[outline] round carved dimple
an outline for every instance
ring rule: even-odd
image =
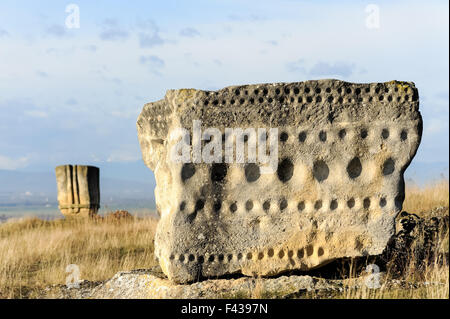
[[[253,257],[252,253],[250,252],[246,254],[248,255],[246,256],[248,260],[251,260]]]
[[[205,204],[204,200],[200,199],[198,200],[197,201],[195,206],[195,210],[198,211],[203,209],[204,208],[204,204]]]
[[[213,206],[214,212],[216,212],[220,211],[222,204],[220,200],[218,201],[216,201]]]
[[[297,258],[300,259],[304,257],[304,249],[299,249],[297,252]]]
[[[203,264],[204,262],[204,256],[198,256],[197,262],[200,264]]]
[[[181,178],[183,182],[184,182],[190,178],[195,174],[195,165],[192,163],[185,163],[182,167],[181,174]]]
[[[406,140],[408,135],[407,136],[407,132],[406,130],[402,130],[400,136],[401,140],[404,141]]]
[[[195,256],[192,254],[190,254],[188,258],[189,261],[191,262],[195,260]]]
[[[286,132],[282,132],[280,135],[280,140],[281,142],[285,142],[287,141],[289,136],[288,135]]]
[[[315,203],[314,207],[316,210],[320,210],[318,209],[322,208],[322,202],[321,200],[317,200]]]
[[[278,256],[281,260],[285,255],[285,252],[282,250],[280,250],[278,254]]]
[[[363,206],[366,210],[367,209],[369,208],[371,203],[370,198],[369,199],[368,197],[364,199],[363,202]]]
[[[259,252],[258,255],[258,260],[260,260],[264,258],[264,253],[263,252]]]
[[[298,137],[300,142],[302,143],[305,142],[307,135],[308,134],[304,131],[303,131],[299,133],[299,137]]]
[[[279,206],[281,211],[287,208],[288,204],[287,200],[284,198],[283,197],[280,201]]]
[[[379,203],[380,207],[385,207],[387,203],[386,198],[382,197],[384,198],[381,198]]]
[[[347,201],[347,205],[349,208],[353,208],[355,205],[355,200],[356,199],[352,198]]]
[[[321,182],[327,179],[329,174],[329,170],[328,166],[325,162],[321,160],[317,160],[313,165],[313,175],[315,179],[319,182]]]
[[[184,201],[183,200],[180,204],[180,208],[179,206],[180,211],[183,211],[184,210],[186,206],[186,202]]]
[[[360,133],[361,138],[364,139],[368,136],[368,131],[366,129],[362,129]]]
[[[266,211],[270,209],[270,200],[266,200],[263,204],[263,209],[266,210]]]
[[[292,177],[293,173],[294,167],[291,161],[287,158],[285,158],[279,163],[277,171],[278,178],[284,183],[288,182]]]
[[[382,171],[383,175],[385,176],[389,175],[393,173],[395,169],[395,162],[392,158],[388,158],[383,164]]]
[[[237,210],[237,203],[235,202],[231,204],[230,207],[230,211],[232,212],[236,212]]]
[[[248,200],[245,205],[247,211],[248,211],[252,210],[253,206],[253,202],[250,200]]]
[[[383,139],[387,139],[389,136],[389,130],[385,128],[384,130],[383,128],[381,135]]]
[[[268,251],[268,255],[269,257],[273,257],[274,255],[274,251],[271,247]]]
[[[252,182],[254,182],[259,179],[260,175],[260,170],[259,166],[254,163],[250,163],[245,166],[245,176],[247,181],[251,183]]]
[[[333,199],[330,204],[330,209],[333,210],[337,209],[338,207],[338,201],[335,199]]]
[[[341,139],[345,138],[346,134],[346,130],[345,129],[341,129],[338,134],[340,139]]]
[[[224,255],[223,254],[219,254],[218,259],[219,262],[223,262],[224,260]]]
[[[184,262],[185,258],[185,257],[182,253],[179,257],[179,261],[181,262]]]
[[[327,139],[327,133],[324,131],[320,131],[319,135],[319,139],[321,142],[325,142]]]
[[[210,263],[214,262],[215,256],[214,255],[210,255],[208,259],[208,262],[212,262]]]
[[[319,247],[317,253],[319,257],[324,255],[324,249],[321,247]]]
[[[313,255],[314,249],[315,248],[311,245],[310,245],[306,247],[306,253],[308,257]]]
[[[223,181],[227,173],[227,165],[224,163],[213,163],[211,167],[211,180],[214,182],[219,182]]]
[[[355,179],[360,176],[360,175],[362,171],[362,166],[359,158],[358,157],[354,157],[349,163],[347,166],[347,171],[348,175],[351,179]]]
[[[304,201],[301,201],[298,205],[298,209],[299,211],[303,211],[305,209],[305,205]]]

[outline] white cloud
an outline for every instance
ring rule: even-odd
[[[18,158],[11,158],[0,154],[0,169],[9,170],[14,170],[25,167],[27,166],[30,160],[31,159],[27,156],[22,157]]]

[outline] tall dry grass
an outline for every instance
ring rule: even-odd
[[[65,271],[68,264],[75,264],[79,266],[80,272],[80,279],[95,281],[104,280],[111,277],[119,271],[143,268],[147,268],[156,264],[153,252],[153,240],[157,221],[153,218],[113,220],[66,220],[44,221],[34,218],[26,218],[17,220],[12,220],[0,225],[0,298],[23,298],[32,297],[43,287],[53,284],[64,284],[68,275]]]
[[[449,207],[449,181],[443,178],[442,180],[420,187],[414,184],[407,184],[405,192],[405,200],[403,206],[403,210],[408,212],[417,214],[422,217],[426,216],[433,208],[440,207]]]

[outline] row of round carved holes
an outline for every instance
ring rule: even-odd
[[[307,131],[303,131],[298,134],[298,139],[300,143],[304,143],[306,140],[308,135]],[[326,142],[328,133],[323,130],[317,134],[318,139],[322,142]],[[385,128],[380,132],[380,137],[385,140],[390,137],[390,133],[389,129]],[[362,139],[366,139],[369,135],[369,131],[366,129],[360,129],[359,135]],[[279,138],[281,142],[287,142],[289,138],[288,132],[282,132]],[[407,130],[403,129],[399,135],[400,141],[405,141],[408,136]],[[345,139],[347,133],[347,129],[341,129],[338,133],[339,139]]]
[[[324,142],[328,139],[328,135],[327,131],[323,130],[318,133],[317,137],[318,137],[319,141]],[[298,135],[298,139],[300,143],[304,143],[308,136],[308,131],[301,131]],[[390,133],[389,129],[385,128],[380,132],[380,137],[385,140],[390,137]],[[279,135],[279,140],[284,143],[288,141],[290,135],[284,131]],[[399,135],[400,141],[405,141],[408,137],[408,133],[406,129],[402,129]],[[369,131],[363,128],[359,131],[359,135],[362,139],[366,139],[369,135]],[[343,129],[339,130],[338,135],[339,139],[343,140],[347,135],[347,130],[343,128]],[[268,135],[267,133],[260,136],[260,140],[268,140]],[[247,134],[243,136],[243,141],[247,142],[249,138]],[[222,137],[222,142],[225,142],[226,138],[224,133]],[[209,140],[204,140],[204,143],[208,143],[211,141],[211,137],[209,137]]]
[[[277,173],[279,180],[286,183],[293,177],[294,165],[289,158],[285,158],[278,164]],[[317,160],[313,163],[312,172],[314,177],[319,183],[327,179],[329,175],[329,166],[322,160]],[[227,174],[228,166],[224,163],[215,163],[211,165],[210,173],[212,182],[223,182]],[[355,180],[362,174],[363,167],[359,157],[355,157],[347,163],[346,171],[350,179]],[[257,181],[261,175],[259,166],[254,163],[245,164],[244,172],[246,180],[250,183]],[[194,175],[196,171],[194,163],[185,163],[181,170],[181,178],[183,182],[185,182]],[[381,168],[381,172],[383,176],[391,175],[395,170],[395,160],[391,158],[387,158],[384,162]]]
[[[278,206],[281,211],[285,210],[288,206],[288,201],[284,198],[278,201]],[[332,199],[329,204],[329,210],[336,210],[339,206],[338,199]],[[364,210],[370,208],[371,204],[371,200],[368,196],[362,200]],[[204,200],[200,199],[195,203],[196,210],[201,210],[204,208],[205,204]],[[246,211],[250,211],[254,208],[254,204],[252,200],[245,201],[245,207]],[[354,197],[347,200],[346,205],[350,209],[354,208],[356,202]],[[321,209],[324,205],[323,200],[318,200],[314,202],[314,209],[317,210]],[[222,207],[222,201],[216,201],[213,206],[214,212],[219,212]],[[229,206],[229,210],[234,213],[238,210],[238,202],[234,202]],[[386,197],[381,197],[378,201],[379,206],[382,208],[386,206],[387,202]],[[271,205],[271,200],[265,200],[262,207],[266,211],[270,210]],[[297,206],[298,211],[303,212],[306,206],[305,201],[300,201]],[[180,209],[181,211],[185,210],[186,206],[186,202],[183,201],[180,205]],[[396,201],[400,201],[400,198],[396,198]]]
[[[394,100],[393,96],[389,95],[390,89],[386,87],[382,88],[376,87],[373,93],[378,95],[378,101],[382,101],[386,100],[390,102]],[[237,89],[233,92],[237,99],[231,99],[230,102],[232,105],[236,103],[245,104],[245,99],[243,96],[249,96],[249,90],[243,90]],[[337,92],[339,95],[343,94],[350,94],[354,93],[357,97],[363,91],[370,94],[371,88],[367,87],[362,90],[360,87],[353,90],[350,88],[343,89],[338,87]],[[321,96],[315,96],[315,101],[320,102],[327,100],[329,102],[337,102],[341,103],[345,100],[341,95],[336,99],[331,94],[325,99]],[[301,91],[305,94],[315,93],[316,95],[322,93],[322,88],[315,88],[313,91],[310,87],[306,87]],[[300,94],[300,88],[284,88],[283,90],[284,94],[289,95],[292,93],[296,95]],[[253,93],[256,97],[261,93],[266,97],[270,91],[266,88],[263,89],[254,89]],[[314,99],[312,96],[307,96],[304,100],[303,97],[298,97],[297,100],[299,103],[306,102],[311,103]],[[266,99],[271,104],[275,98],[281,103],[285,102],[285,97],[270,97]],[[278,87],[274,92],[276,96],[280,95],[283,91]],[[412,102],[417,100],[417,95],[414,91],[411,98]],[[219,99],[214,99],[210,102],[214,105],[219,105]],[[403,96],[404,101],[409,101],[411,97],[407,94]],[[332,89],[328,86],[323,92],[331,93]],[[255,98],[251,97],[248,101],[252,104],[255,103]],[[264,99],[262,96],[258,98],[258,103],[263,103]],[[355,99],[360,102],[364,101],[361,96]],[[373,97],[369,96],[367,101],[372,102],[373,101]],[[207,106],[210,101],[205,99],[204,105]],[[351,102],[355,100],[351,98],[347,98],[346,101]],[[398,93],[399,87],[394,88],[394,92]],[[409,88],[404,88],[404,92],[409,93]],[[295,98],[291,96],[289,101],[294,102]],[[397,101],[401,101],[401,96],[397,96]],[[222,104],[226,104],[226,100],[222,100]],[[208,97],[211,92],[205,92]],[[388,95],[379,94],[383,92]],[[218,92],[214,92],[215,94],[219,94]]]
[[[266,256],[270,258],[278,257],[280,259],[287,257],[290,259],[294,258],[294,254],[297,259],[301,259],[305,257],[311,257],[314,253],[314,248],[311,244],[305,248],[298,249],[295,253],[293,250],[284,251],[286,250],[279,250],[276,255],[274,249],[271,248],[267,250],[267,253],[261,252],[254,254],[250,252],[246,254],[238,253],[236,256],[238,261],[244,259],[249,260],[256,259],[261,260]],[[170,257],[170,260],[174,260],[176,259],[181,262],[189,261],[190,262],[205,263],[205,256],[198,256],[196,259],[196,256],[192,254],[180,254],[177,258],[173,253]],[[229,254],[225,256],[224,254],[214,255],[212,254],[207,257],[207,262],[213,263],[214,262],[224,262],[225,258],[229,263],[233,260],[234,254]],[[316,251],[317,256],[320,257],[326,253],[322,247],[318,247]]]
[[[361,96],[356,99],[350,98],[345,99],[342,97],[337,98],[331,95],[330,95],[325,98],[321,96],[315,96],[297,97],[297,103],[314,103],[312,102],[320,103],[326,101],[330,103],[342,103],[346,102],[350,103],[355,102],[363,102],[364,100]],[[374,100],[392,102],[394,99],[394,97],[390,95],[386,97],[383,95],[379,95],[377,99],[375,99],[371,96],[367,98],[367,102],[374,102]],[[262,97],[260,97],[256,100],[252,97],[248,99],[249,104],[262,103],[266,100]],[[276,100],[281,103],[283,103],[288,100],[283,97],[276,99],[270,97],[266,98],[267,102],[272,103]],[[224,105],[228,104],[226,100],[220,101],[216,99],[211,102],[212,105],[217,106],[220,104]],[[242,105],[246,103],[246,99],[240,98],[238,101],[230,100],[231,105],[238,103]],[[403,101],[409,102],[410,98],[409,95],[403,96]],[[296,100],[294,97],[290,97],[289,100],[293,104]],[[209,99],[204,101],[204,106],[208,106],[210,102],[209,103]],[[396,99],[398,103],[402,101],[402,97],[398,96]],[[417,100],[413,95],[412,101]]]

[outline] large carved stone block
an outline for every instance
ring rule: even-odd
[[[55,168],[57,184],[59,208],[62,214],[68,217],[72,217],[76,216],[85,217],[95,215],[98,211],[100,204],[99,175],[99,168],[91,166],[73,165],[63,165]]]
[[[404,173],[416,152],[421,139],[422,127],[417,90],[413,83],[395,81],[383,83],[359,84],[333,80],[319,80],[306,82],[232,86],[214,92],[189,89],[168,90],[164,99],[145,105],[137,121],[138,134],[145,164],[154,171],[157,184],[155,191],[157,209],[161,216],[155,239],[155,253],[164,272],[172,281],[183,283],[201,278],[239,272],[248,275],[272,275],[293,269],[306,270],[321,266],[339,257],[381,254],[393,233],[395,216],[401,210],[404,197]],[[238,146],[237,135],[229,134],[228,128],[240,128],[249,133],[243,140],[244,145],[265,141],[276,154],[275,170],[262,170],[270,165],[259,157],[255,161],[248,149],[243,158],[225,159],[228,145]],[[209,144],[219,145],[224,152],[211,164],[199,159],[198,150],[215,151]],[[191,162],[174,161],[174,154],[179,154],[180,140],[188,147]],[[182,127],[190,133],[189,137],[175,134]],[[257,128],[278,130],[274,141],[272,134]],[[195,133],[196,125],[206,134]]]

